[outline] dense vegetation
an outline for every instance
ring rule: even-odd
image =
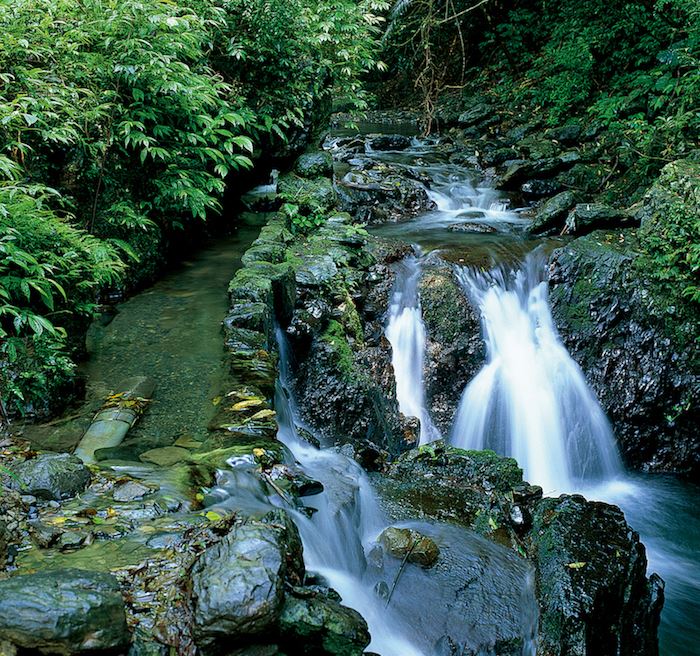
[[[235,186],[237,172],[250,168],[260,149],[281,151],[307,130],[316,108],[326,106],[331,92],[358,110],[367,105],[358,77],[376,65],[374,34],[382,20],[375,13],[387,9],[382,0],[319,2],[308,0],[194,0],[184,5],[168,1],[108,0],[17,0],[0,7],[0,269],[0,395],[13,409],[40,411],[73,373],[70,338],[93,310],[101,290],[152,276],[163,255],[163,244],[183,229],[219,211],[226,186]]]
[[[596,139],[599,163],[605,170],[605,200],[627,207],[640,200],[665,164],[680,159],[700,160],[700,4],[695,0],[586,0],[481,0],[398,0],[393,4],[384,41],[383,57],[396,76],[380,82],[393,89],[390,103],[408,97],[422,106],[429,128],[483,100],[489,102],[502,117],[495,129],[532,125],[559,126],[575,122]],[[700,221],[693,203],[683,201],[695,192],[680,189],[675,212],[649,221],[639,235],[644,257],[640,260],[645,275],[662,282],[669,305],[692,303],[689,312],[696,312],[700,296]]]
[[[189,3],[104,0],[17,0],[0,6],[0,310],[0,395],[14,410],[40,412],[72,376],[74,356],[89,318],[106,289],[133,286],[155,276],[169,244],[220,212],[225,189],[235,189],[241,172],[251,168],[260,153],[290,153],[303,147],[313,122],[335,107],[364,110],[370,100],[360,84],[370,71],[380,104],[421,106],[429,127],[485,98],[510,125],[539,121],[544,127],[576,122],[598,135],[601,162],[628,201],[638,200],[667,161],[697,157],[697,136],[700,132],[700,4],[695,0],[561,0],[397,0],[391,5],[383,0],[193,0]],[[679,220],[641,234],[653,275],[687,297],[698,301],[697,218],[679,208]],[[323,221],[321,209],[294,196],[284,205],[295,227],[304,232]]]

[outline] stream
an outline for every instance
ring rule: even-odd
[[[490,449],[516,458],[531,483],[542,486],[546,495],[576,493],[619,505],[646,545],[650,572],[656,572],[666,581],[666,599],[659,631],[661,655],[694,654],[700,639],[700,626],[688,619],[700,616],[700,489],[674,477],[625,472],[616,449],[614,431],[576,363],[571,359],[556,331],[548,303],[544,256],[563,241],[559,238],[534,239],[523,233],[528,219],[474,170],[451,163],[433,140],[414,140],[411,148],[400,152],[367,151],[364,156],[410,169],[430,181],[429,196],[436,208],[404,222],[373,227],[373,233],[414,244],[414,254],[395,264],[397,280],[386,312],[385,335],[390,344],[400,410],[420,420],[420,444],[442,439],[466,449]],[[306,568],[340,593],[344,604],[359,611],[368,623],[372,639],[369,650],[385,656],[440,656],[454,652],[495,656],[497,641],[518,639],[522,656],[536,655],[538,615],[533,566],[514,552],[466,529],[446,523],[392,516],[391,503],[375,490],[369,477],[346,450],[311,447],[293,395],[290,371],[294,358],[283,331],[278,328],[279,375],[275,398],[279,438],[308,477],[323,484],[323,492],[304,497],[301,504],[261,484],[252,457],[231,458],[205,496],[204,507],[211,511],[244,511],[260,516],[273,507],[285,507],[295,519],[303,541]],[[87,402],[69,421],[26,429],[25,436],[44,449],[68,450],[76,445],[96,409],[122,379],[145,375],[157,381],[154,399],[143,419],[123,442],[120,457],[134,463],[124,471],[138,471],[138,456],[146,450],[203,440],[226,381],[220,323],[227,310],[226,286],[266,217],[260,215],[243,224],[233,236],[204,248],[148,289],[118,306],[112,321],[96,322],[88,335],[89,358],[82,369],[88,382]],[[488,355],[482,370],[465,386],[450,433],[442,435],[429,415],[423,379],[426,335],[418,285],[424,268],[437,256],[452,264],[463,293],[479,311]],[[387,526],[414,529],[440,546],[440,566],[406,568],[377,548],[378,537]],[[148,467],[142,478],[168,475]],[[469,595],[458,586],[461,580],[470,581]]]

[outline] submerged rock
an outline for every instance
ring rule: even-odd
[[[109,574],[72,569],[60,569],[53,571],[17,576],[0,582],[0,638],[26,649],[36,649],[43,653],[64,654],[84,653],[88,654],[114,650],[125,646],[129,640],[124,604],[116,579]]]
[[[59,500],[72,497],[81,492],[86,488],[91,479],[91,474],[89,470],[78,457],[63,453],[44,453],[17,466],[15,471],[17,479],[13,479],[10,485],[16,489],[20,487],[24,493],[48,500]]]
[[[411,139],[404,135],[395,135],[387,134],[371,138],[368,143],[371,149],[382,151],[396,151],[405,150],[411,146]]]

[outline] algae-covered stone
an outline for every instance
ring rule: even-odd
[[[434,540],[412,529],[406,528],[388,527],[380,535],[378,541],[386,550],[390,554],[396,558],[405,559],[409,562],[419,564],[425,567],[432,567],[436,562],[440,553],[439,547]]]
[[[295,653],[312,655],[321,653],[330,656],[361,656],[371,640],[366,623],[360,614],[353,610],[344,606],[332,597],[317,594],[312,596],[288,596],[280,617],[280,631],[286,640],[293,641],[297,646]]]
[[[91,475],[89,470],[78,457],[63,453],[46,453],[18,465],[15,470],[16,478],[11,480],[10,485],[15,488],[21,487],[23,493],[32,495],[42,499],[55,500],[70,498],[83,491],[90,481]]]
[[[411,139],[405,135],[391,134],[387,134],[385,135],[381,135],[371,138],[368,142],[371,149],[381,151],[396,151],[405,150],[411,146]]]
[[[331,177],[333,173],[333,159],[329,152],[322,151],[302,154],[296,161],[294,165],[294,171],[299,175],[305,178]]]
[[[0,639],[9,641],[23,648],[39,650],[44,653],[67,654],[83,653],[88,654],[114,650],[124,647],[129,641],[124,604],[116,579],[109,574],[72,569],[59,569],[53,571],[17,576],[0,582]]]
[[[228,329],[237,327],[267,333],[271,322],[270,309],[266,303],[234,299],[232,307],[228,314],[224,320],[224,328]]]
[[[490,451],[467,451],[446,445],[440,440],[403,454],[391,464],[386,476],[376,482],[387,495],[412,509],[433,518],[455,522],[471,528],[499,542],[509,545],[515,544],[515,530],[510,517],[514,489],[522,485],[522,471],[515,460],[500,456]]]
[[[338,273],[338,269],[335,263],[331,257],[327,255],[321,256],[309,256],[305,258],[302,265],[297,268],[296,273],[296,283],[309,287],[317,287],[331,281]]]

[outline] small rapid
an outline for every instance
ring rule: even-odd
[[[321,575],[341,596],[344,604],[356,609],[367,620],[372,640],[368,649],[384,656],[438,656],[446,645],[461,645],[470,652],[493,656],[492,648],[506,623],[522,637],[522,656],[534,656],[538,617],[533,568],[512,553],[462,528],[434,522],[404,521],[397,525],[418,530],[432,538],[439,546],[444,565],[436,567],[436,573],[384,557],[376,542],[379,535],[391,523],[365,472],[354,460],[335,449],[318,449],[305,442],[299,435],[300,420],[290,388],[290,361],[285,335],[278,328],[277,337],[280,354],[280,375],[277,388],[278,438],[288,447],[307,475],[323,483],[324,493],[305,498],[306,508],[290,509],[302,536],[306,569]],[[463,581],[480,579],[480,589],[451,611],[443,607],[445,598],[457,594]],[[471,622],[464,616],[465,610],[479,621]]]
[[[608,420],[594,395],[588,387],[582,372],[564,347],[556,331],[548,304],[544,261],[534,253],[514,272],[497,269],[484,273],[460,267],[455,272],[465,292],[480,312],[488,361],[463,392],[452,430],[451,443],[465,449],[489,449],[515,458],[524,470],[525,478],[543,487],[548,496],[578,490],[597,481],[606,481],[621,475],[622,467]]]
[[[423,380],[423,371],[426,334],[421,311],[418,287],[421,274],[421,257],[409,256],[399,263],[389,311],[389,317],[385,332],[386,337],[392,347],[392,362],[396,383],[396,396],[400,410],[405,416],[420,419],[420,444],[425,444],[440,438],[440,433],[433,423],[425,406],[425,396]]]

